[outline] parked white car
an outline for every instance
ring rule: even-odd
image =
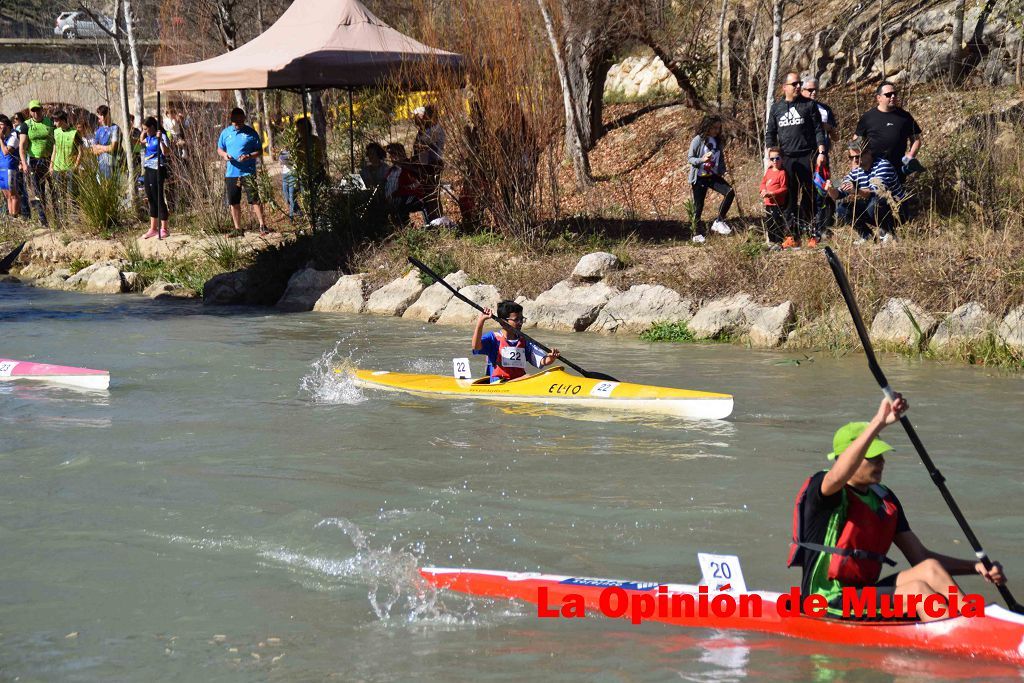
[[[57,18],[53,33],[66,39],[87,38],[102,38],[107,36],[103,29],[85,13],[80,11],[62,12]],[[97,15],[105,27],[112,30],[113,24],[111,19],[102,15]]]

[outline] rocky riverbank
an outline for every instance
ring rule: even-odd
[[[499,285],[477,282],[462,270],[446,274],[445,281],[469,299],[493,308],[506,296],[523,304],[527,329],[638,335],[653,339],[732,342],[755,348],[846,349],[857,347],[855,332],[844,307],[833,305],[817,316],[802,316],[794,300],[770,301],[742,290],[714,298],[653,283],[629,284],[621,258],[608,252],[592,252],[580,258],[569,275],[531,297],[519,292],[504,292]],[[174,236],[164,241],[138,239],[128,243],[103,240],[63,240],[57,235],[39,230],[26,245],[19,270],[7,279],[36,286],[105,294],[139,292],[152,297],[202,297],[205,305],[238,305],[245,302],[254,277],[246,268],[216,273],[196,289],[181,282],[153,279],[131,269],[139,264],[179,259],[210,259],[210,254],[225,247],[225,237]],[[950,312],[931,311],[906,297],[889,297],[874,311],[867,309],[873,343],[890,350],[1019,367],[1024,354],[1024,305],[1002,312],[988,311],[980,302],[968,301]],[[449,290],[413,268],[392,279],[369,273],[348,274],[307,268],[294,272],[276,306],[280,311],[380,315],[445,325],[469,326],[478,312],[454,297]],[[254,234],[232,239],[231,249],[244,254],[286,238],[264,238]],[[91,264],[71,270],[67,264]]]

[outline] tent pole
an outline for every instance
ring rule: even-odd
[[[313,185],[313,165],[312,142],[312,124],[309,112],[309,89],[307,88],[302,91],[303,109],[306,123],[305,126],[306,132],[304,144],[305,145],[306,163],[307,189],[309,200],[310,225],[312,230],[316,230],[316,194]]]
[[[354,174],[355,172],[354,157],[354,143],[353,120],[353,89],[350,85],[348,89],[349,126],[350,150],[350,172]]]

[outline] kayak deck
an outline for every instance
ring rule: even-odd
[[[356,384],[379,389],[397,391],[432,397],[467,398],[502,401],[559,404],[601,409],[659,414],[699,419],[723,419],[733,412],[733,399],[732,395],[622,382],[610,382],[571,375],[560,365],[516,380],[492,384],[486,379],[457,379],[453,377],[362,369],[348,370],[338,368],[336,372],[352,372]]]
[[[776,607],[779,593],[753,591],[746,594],[761,596],[764,609],[761,616],[649,616],[648,620],[686,627],[753,631],[837,644],[918,650],[961,656],[986,658],[1024,665],[1024,617],[996,605],[987,605],[983,617],[958,617],[932,622],[857,622],[815,617],[780,615]],[[656,594],[660,586],[665,585],[669,594],[698,595],[698,586],[678,584],[664,584],[564,576],[527,572],[425,567],[420,570],[421,577],[435,587],[482,597],[515,599],[538,604],[540,588],[546,588],[546,605],[557,609],[566,595],[583,595],[588,612],[599,614],[600,593],[612,585],[620,588],[632,597],[642,594]]]
[[[28,380],[37,381],[42,381],[93,390],[108,390],[110,380],[109,371],[15,360],[11,359],[0,358],[0,381]]]

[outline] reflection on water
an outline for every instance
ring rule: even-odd
[[[101,395],[42,385],[0,384],[0,679],[79,681],[116,680],[646,680],[1020,680],[1016,667],[732,633],[690,631],[604,619],[538,620],[533,606],[432,591],[417,576],[421,565],[463,566],[692,582],[699,578],[698,551],[738,554],[751,587],[785,591],[799,576],[784,567],[794,495],[803,479],[826,464],[833,429],[847,421],[871,417],[879,393],[860,356],[804,358],[719,345],[659,345],[624,339],[545,333],[543,340],[596,369],[636,382],[724,391],[736,395],[736,413],[727,421],[690,421],[552,407],[424,398],[359,389],[330,370],[336,364],[447,375],[452,357],[467,356],[469,331],[374,317],[298,314],[121,297],[93,297],[0,286],[0,356],[81,359],[80,365],[109,368],[116,381]],[[893,384],[912,399],[914,423],[987,550],[1010,567],[1024,565],[1020,541],[1024,479],[1017,446],[1024,378],[886,356],[882,361]],[[902,433],[886,434],[896,450],[885,471],[919,537],[939,552],[964,556],[966,545]],[[995,593],[966,577],[968,588]]]

